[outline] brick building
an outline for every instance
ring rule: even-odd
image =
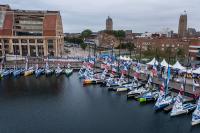
[[[7,54],[16,55],[27,56],[45,56],[49,55],[54,56],[62,56],[64,47],[64,41],[62,21],[61,16],[59,11],[51,11],[29,10],[18,10],[11,9],[9,5],[0,5],[0,56],[3,56]]]
[[[170,54],[175,54],[177,51],[177,49],[181,49],[184,50],[185,55],[189,54],[188,53],[189,41],[185,40],[181,40],[173,38],[135,38],[134,41],[133,41],[136,47],[137,51],[144,52],[142,51],[146,51],[150,49],[152,50],[156,50],[156,49],[162,52],[162,51],[165,52],[167,48],[170,48],[172,53]]]
[[[189,47],[189,52],[192,60],[200,60],[200,39],[196,38],[197,39],[191,39]]]

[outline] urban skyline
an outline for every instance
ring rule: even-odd
[[[198,30],[200,29],[200,25],[197,23],[200,19],[198,6],[200,3],[198,0],[186,1],[188,0],[178,0],[174,1],[170,0],[165,2],[157,0],[151,0],[147,1],[143,0],[128,1],[128,0],[107,1],[96,2],[89,0],[80,1],[80,0],[69,1],[59,0],[55,2],[46,0],[41,1],[37,0],[22,1],[10,0],[2,0],[2,4],[9,4],[13,9],[17,9],[44,10],[60,10],[63,21],[64,32],[80,32],[85,29],[90,29],[93,31],[99,31],[105,29],[105,19],[109,16],[112,18],[114,23],[113,28],[117,30],[120,29],[128,30],[132,30],[135,32],[157,32],[161,31],[166,28],[169,28],[177,33],[178,31],[179,16],[186,10],[188,15],[188,28],[194,28]],[[90,5],[90,8],[87,6]]]

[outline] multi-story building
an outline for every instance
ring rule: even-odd
[[[169,51],[172,52],[168,54],[173,54],[175,55],[178,49],[182,49],[184,52],[186,56],[188,53],[189,42],[190,43],[188,40],[182,40],[171,38],[136,38],[135,40],[134,38],[134,43],[136,47],[137,51],[138,51],[142,52],[147,51],[151,49],[152,50],[157,50],[162,52],[166,52],[168,48],[169,49],[171,50]]]
[[[200,39],[196,38],[197,39],[191,39],[189,47],[189,52],[192,60],[200,60]]]
[[[106,20],[106,30],[108,31],[112,31],[113,29],[113,24],[112,17],[111,19],[108,15],[108,18]]]
[[[179,19],[179,21],[178,34],[179,38],[183,38],[187,36],[187,15],[185,10],[184,14],[181,15]]]
[[[61,16],[59,11],[50,11],[28,10],[15,10],[11,9],[9,5],[0,5],[0,56],[4,56],[7,54],[26,56],[48,56],[46,55],[55,56],[62,56],[64,47],[64,38],[62,22]]]

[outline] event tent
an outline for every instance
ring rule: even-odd
[[[153,60],[146,64],[149,65],[158,65],[158,62],[154,57]]]

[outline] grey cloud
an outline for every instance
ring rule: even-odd
[[[10,4],[11,8],[29,9],[60,10],[63,19],[64,31],[67,32],[79,32],[87,28],[91,29],[94,31],[103,30],[105,27],[105,20],[108,15],[112,17],[114,22],[114,29],[131,29],[136,32],[142,32],[149,31],[156,32],[168,27],[176,32],[177,32],[178,22],[179,17],[182,12],[187,9],[188,17],[188,27],[193,27],[197,29],[200,29],[199,23],[200,17],[198,14],[200,10],[199,6],[200,2],[199,0],[169,0],[165,1],[159,0],[55,0],[2,0],[2,3],[6,4]]]

